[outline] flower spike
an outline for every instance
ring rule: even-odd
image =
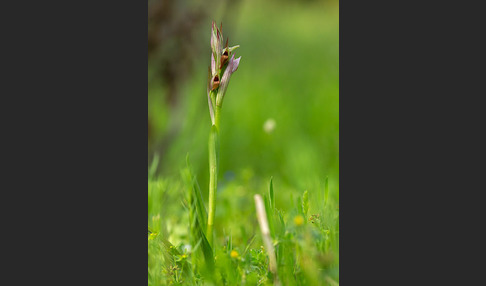
[[[212,51],[211,56],[210,75],[208,81],[208,103],[210,106],[210,112],[212,121],[214,125],[215,112],[216,112],[215,108],[221,107],[224,96],[231,76],[238,68],[241,57],[234,59],[233,51],[240,46],[238,45],[229,48],[229,39],[228,37],[223,49],[223,45],[222,22],[219,28],[216,25],[215,21],[212,21],[211,36],[211,49]]]
[[[207,92],[210,115],[212,124],[209,139],[209,164],[210,168],[209,185],[209,203],[206,233],[207,240],[210,246],[213,247],[213,231],[216,203],[218,163],[218,154],[220,121],[222,101],[228,86],[231,75],[237,70],[241,57],[235,59],[232,51],[240,46],[228,47],[228,38],[223,49],[223,45],[222,22],[218,30],[215,22],[212,20],[210,45],[211,43],[211,63],[208,70]]]

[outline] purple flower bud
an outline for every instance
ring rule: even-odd
[[[211,54],[211,75],[213,76],[217,74],[219,72],[216,69],[216,65],[214,56],[215,55]]]
[[[212,53],[215,59],[215,66],[218,67],[220,66],[222,51],[223,53],[222,42],[222,32],[217,27],[215,22],[213,20],[212,24],[211,39],[211,45]]]
[[[226,90],[230,80],[231,76],[238,68],[241,57],[234,59],[234,55],[233,54],[231,58],[229,61],[228,65],[225,70],[220,82],[219,87],[219,88],[216,100],[216,104],[221,107]]]
[[[239,63],[241,59],[241,55],[239,58],[235,59],[234,58],[234,54],[232,57],[232,66],[231,73],[233,73],[238,69]]]

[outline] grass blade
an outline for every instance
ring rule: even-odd
[[[213,251],[205,235],[200,227],[197,231],[201,240],[201,249],[203,253],[205,264],[210,272],[212,273],[214,270],[214,262]]]
[[[325,181],[324,196],[324,208],[327,204],[328,200],[329,186],[329,181],[327,176]]]
[[[191,173],[188,155],[186,159],[187,167],[182,170],[181,174],[185,182],[187,190],[187,197],[189,212],[191,244],[193,246],[194,254],[198,253],[198,250],[201,250],[207,270],[212,273],[214,269],[214,262],[213,251],[209,243],[205,233],[206,225],[207,212],[203,201],[201,192],[195,176]],[[197,254],[194,261],[194,263],[197,259]]]
[[[203,200],[202,194],[196,177],[194,175],[193,180],[193,188],[197,212],[199,221],[200,221],[203,228],[205,230],[207,226],[207,211],[205,206]]]
[[[302,211],[305,219],[307,219],[307,215],[309,207],[308,196],[308,192],[307,190],[303,193],[302,202]]]
[[[266,195],[263,196],[264,200],[265,210],[266,216],[268,220],[268,224],[270,232],[270,235],[274,235],[275,234],[274,225],[274,218],[272,209],[270,205],[270,201]]]
[[[272,176],[270,180],[269,193],[270,201],[272,209],[272,213],[275,209],[275,200],[273,186],[273,178]]]

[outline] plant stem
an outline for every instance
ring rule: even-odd
[[[215,208],[217,187],[218,160],[219,154],[218,155],[219,141],[219,131],[220,115],[221,107],[216,105],[215,114],[215,124],[211,128],[209,139],[209,165],[210,169],[209,188],[209,207],[208,214],[207,231],[206,235],[209,243],[213,248],[213,229],[215,212]]]
[[[277,269],[277,264],[274,247],[270,233],[269,225],[263,200],[261,195],[255,194],[254,197],[257,214],[257,217],[262,234],[263,241],[267,252],[269,257],[269,270],[273,273],[274,277],[274,285],[280,285],[280,281],[278,280]]]
[[[218,130],[218,132],[219,134],[220,122],[221,106],[216,105],[215,112],[215,125]]]

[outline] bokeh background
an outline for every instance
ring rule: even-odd
[[[268,194],[270,180],[272,177],[276,208],[282,212],[288,227],[285,231],[296,232],[294,220],[298,212],[304,192],[308,191],[309,213],[306,221],[314,215],[321,215],[321,230],[309,221],[299,234],[290,239],[292,248],[301,244],[306,262],[300,265],[312,285],[329,278],[339,282],[339,2],[334,0],[269,0],[209,1],[149,0],[148,47],[148,147],[149,177],[148,200],[148,225],[150,230],[166,234],[172,245],[186,245],[189,241],[189,224],[188,211],[183,206],[186,190],[181,175],[188,154],[192,171],[196,176],[206,204],[208,200],[208,139],[211,124],[206,91],[207,76],[211,53],[210,46],[211,20],[223,25],[223,36],[229,39],[229,46],[240,45],[235,54],[242,57],[237,71],[232,75],[222,108],[220,132],[220,155],[214,236],[216,249],[221,249],[230,239],[235,250],[242,254],[247,247],[259,249],[262,244],[253,199],[254,194]],[[157,250],[149,258],[149,278],[159,274]],[[293,266],[289,264],[287,281],[293,280]]]
[[[232,77],[223,105],[221,127],[220,185],[235,178],[243,178],[250,182],[261,180],[268,181],[273,176],[275,184],[289,187],[296,190],[305,190],[311,182],[329,177],[329,185],[337,190],[339,179],[339,34],[338,1],[310,0],[269,0],[207,1],[149,0],[148,54],[148,123],[149,133],[148,160],[150,165],[156,153],[159,160],[157,171],[161,176],[179,176],[180,168],[185,165],[185,155],[189,154],[192,165],[201,185],[206,187],[208,180],[208,157],[207,144],[210,125],[206,91],[207,69],[210,63],[210,37],[211,19],[223,24],[223,34],[225,38],[229,37],[229,45],[240,45],[235,54],[242,57],[239,69]]]

